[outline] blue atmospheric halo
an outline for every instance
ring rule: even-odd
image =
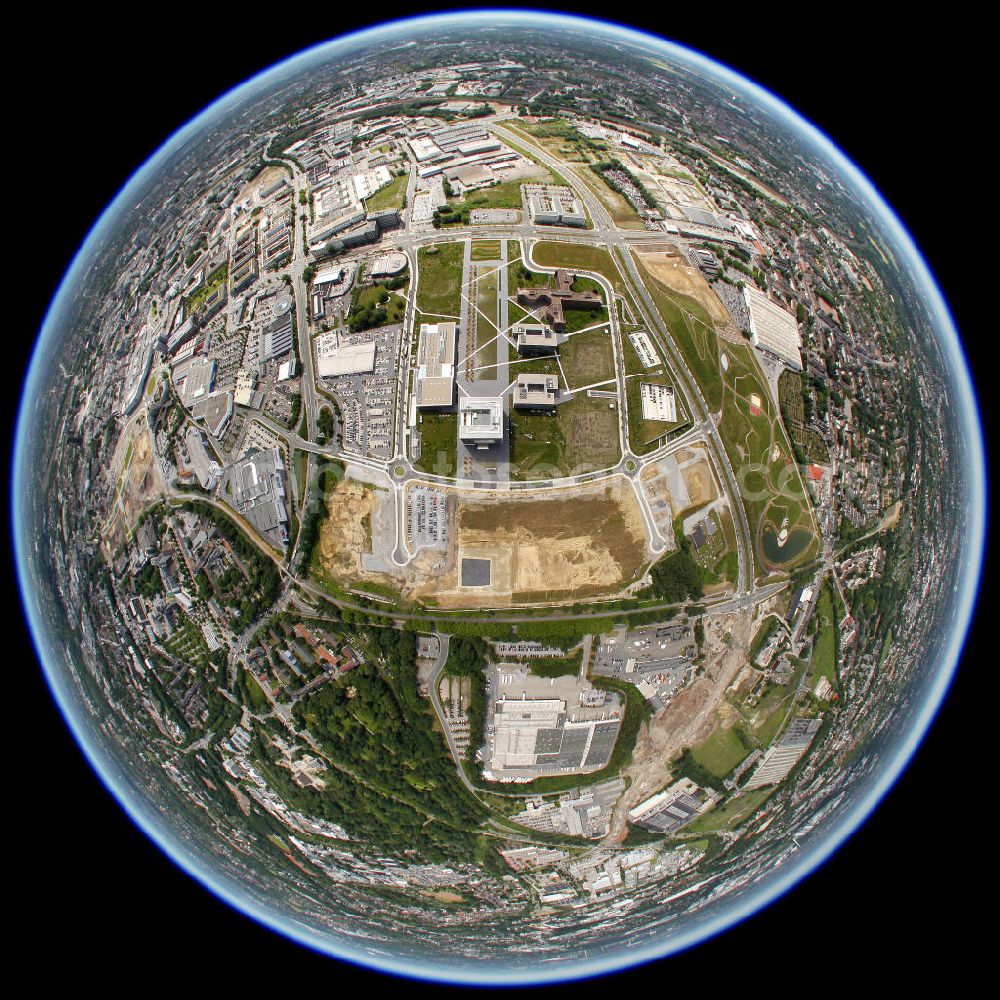
[[[48,685],[65,721],[96,772],[138,827],[172,860],[229,905],[271,929],[317,951],[384,972],[429,980],[487,985],[542,983],[606,974],[689,948],[736,924],[777,899],[827,859],[864,822],[906,766],[932,722],[949,688],[971,619],[982,564],[986,518],[985,453],[974,390],[957,332],[941,293],[907,230],[860,170],[825,136],[772,94],[703,55],[651,35],[611,23],[559,14],[514,10],[437,14],[382,24],[311,48],[261,73],[226,94],[179,130],[133,175],[93,227],[73,261],[51,303],[35,347],[20,402],[12,480],[12,522],[19,582],[35,645]],[[133,795],[124,779],[127,763],[115,758],[94,738],[93,723],[76,704],[69,664],[46,625],[44,600],[52,583],[39,575],[27,476],[35,409],[41,404],[40,386],[54,362],[65,320],[97,247],[127,213],[136,193],[181,145],[194,138],[215,119],[265,85],[332,59],[359,42],[375,44],[426,26],[494,26],[499,21],[516,25],[591,32],[601,38],[658,47],[665,56],[702,72],[750,100],[807,141],[835,166],[839,177],[867,203],[927,304],[952,385],[953,407],[964,438],[968,464],[964,571],[955,590],[951,630],[932,678],[926,683],[920,706],[893,746],[882,751],[876,779],[836,819],[829,822],[820,843],[809,845],[713,916],[641,948],[594,959],[559,961],[536,968],[505,967],[484,970],[433,960],[421,964],[393,954],[362,951],[344,938],[325,936],[302,922],[294,923],[272,910],[229,874],[210,870],[146,802]]]

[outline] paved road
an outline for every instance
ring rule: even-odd
[[[750,590],[753,584],[752,540],[735,476],[708,406],[695,379],[690,372],[649,294],[631,253],[630,244],[640,244],[654,237],[660,242],[667,238],[665,234],[642,230],[626,233],[617,229],[606,208],[573,168],[554,158],[544,149],[498,125],[493,129],[499,136],[508,138],[527,149],[543,163],[568,179],[585,204],[596,229],[589,232],[595,234],[617,262],[624,265],[620,270],[627,290],[640,314],[638,318],[647,327],[673,369],[675,378],[685,397],[689,412],[705,431],[710,446],[709,451],[717,472],[723,472],[721,480],[733,502],[734,517],[737,527],[739,566],[737,589],[741,593]]]
[[[749,606],[773,592],[773,588],[753,588],[753,543],[734,473],[707,403],[649,295],[631,253],[631,246],[667,239],[662,231],[620,231],[591,187],[571,168],[528,140],[493,121],[490,126],[500,138],[508,138],[566,177],[586,206],[594,227],[588,230],[547,226],[544,234],[530,224],[466,227],[447,231],[403,232],[393,242],[409,259],[414,290],[419,279],[418,248],[434,242],[475,237],[484,239],[519,240],[527,248],[530,266],[545,271],[530,258],[530,246],[541,237],[607,248],[618,265],[624,286],[638,314],[636,320],[646,326],[672,369],[694,422],[686,433],[643,457],[631,453],[624,407],[619,406],[619,431],[622,457],[615,467],[563,478],[513,484],[518,489],[542,485],[560,488],[625,475],[632,483],[648,530],[653,552],[663,551],[667,544],[660,534],[639,481],[644,467],[697,440],[705,441],[716,475],[730,498],[737,530],[738,572],[736,592],[731,601],[710,604],[717,610]],[[307,287],[301,278],[309,259],[304,247],[302,222],[296,213],[291,275],[296,305],[297,335],[302,366],[301,395],[308,439],[266,417],[255,417],[295,448],[307,453],[309,483],[317,457],[339,458],[384,476],[395,492],[396,542],[392,559],[401,566],[413,558],[406,545],[404,497],[407,484],[415,481],[454,486],[455,479],[414,471],[407,457],[407,388],[410,376],[407,337],[400,337],[394,451],[390,460],[340,453],[334,442],[322,447],[313,443],[319,404],[308,321]],[[613,331],[619,330],[615,290],[605,276],[593,274],[605,290]],[[624,398],[625,378],[618,334],[611,339],[615,346],[615,378],[620,400]],[[585,616],[556,613],[538,620],[560,620],[605,616],[607,612],[597,611]],[[292,164],[293,191],[309,187],[306,177]],[[403,330],[412,329],[416,296],[409,296]],[[303,590],[330,600],[329,594],[304,579],[296,582]],[[346,601],[333,601],[345,609],[368,610],[364,605]],[[391,614],[397,619],[426,618],[428,614]],[[412,172],[406,198],[411,207],[415,181]],[[520,621],[526,617],[513,615],[483,621]],[[510,488],[507,482],[487,481],[487,488]],[[308,486],[304,497],[297,497],[301,517],[308,499]],[[287,565],[296,565],[298,540]]]

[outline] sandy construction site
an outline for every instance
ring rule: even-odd
[[[114,551],[130,535],[141,514],[157,499],[166,495],[162,477],[156,464],[150,435],[144,414],[140,412],[133,419],[119,439],[110,467],[115,483],[115,493],[105,526],[105,539],[109,551]]]
[[[646,529],[633,491],[622,478],[603,483],[565,489],[485,496],[481,492],[454,490],[457,502],[449,507],[450,522],[447,555],[439,562],[440,572],[423,576],[419,558],[406,568],[410,596],[447,608],[492,606],[616,593],[641,575],[650,557]],[[470,559],[480,568],[474,584],[463,578],[463,567]]]
[[[698,269],[689,264],[677,248],[667,244],[654,251],[636,248],[634,252],[644,268],[667,288],[694,299],[703,306],[711,320],[721,328],[733,321],[721,300]]]
[[[368,576],[363,572],[362,561],[363,554],[371,551],[371,520],[379,499],[378,492],[365,483],[344,477],[328,495],[326,501],[328,517],[321,523],[316,553],[320,566],[335,578]],[[372,574],[372,578],[379,578],[382,574]]]
[[[699,444],[682,448],[644,469],[641,477],[643,488],[662,534],[665,528],[672,532],[671,526],[673,517],[681,517],[704,506],[719,497],[720,491],[703,446]]]
[[[691,747],[708,737],[719,724],[721,716],[733,711],[725,701],[725,692],[746,664],[746,652],[753,634],[753,614],[749,608],[735,613],[706,617],[705,666],[694,682],[682,691],[640,730],[631,761],[621,774],[632,779],[629,787],[616,804],[607,841],[620,841],[627,833],[626,812],[662,788],[671,778],[671,762],[684,747]]]
[[[492,493],[435,485],[447,496],[444,512],[446,541],[439,547],[421,548],[404,568],[390,559],[396,536],[392,494],[348,477],[337,484],[327,497],[328,515],[320,527],[316,558],[322,573],[346,588],[366,582],[388,586],[414,602],[447,609],[497,607],[618,594],[641,577],[653,556],[643,515],[633,488],[623,476],[600,482],[566,488]],[[671,525],[669,507],[664,524]]]

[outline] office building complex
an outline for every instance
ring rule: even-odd
[[[484,448],[503,440],[503,397],[487,397],[483,398],[463,396],[459,401],[459,439],[469,445]]]
[[[555,406],[559,396],[559,388],[558,377],[554,375],[538,374],[519,374],[516,380],[513,392],[513,404],[515,408],[526,409],[547,409]]]
[[[576,276],[571,272],[558,269],[555,273],[555,288],[541,287],[519,288],[517,292],[517,302],[528,310],[540,313],[542,319],[546,322],[557,332],[564,332],[566,325],[564,311],[568,309],[599,310],[603,304],[600,294],[593,290],[575,291],[572,287]]]
[[[517,323],[512,327],[511,332],[517,351],[524,356],[542,355],[555,353],[558,345],[566,338],[544,324],[528,323]]]

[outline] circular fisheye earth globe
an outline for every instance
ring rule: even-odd
[[[22,597],[48,685],[81,749],[130,817],[174,862],[235,908],[304,946],[383,971],[446,982],[498,985],[551,982],[616,971],[690,947],[761,909],[821,864],[870,814],[913,755],[945,696],[966,633],[980,576],[986,509],[982,436],[970,376],[949,311],[911,236],[862,173],[825,137],[769,92],[697,52],[618,25],[555,14],[499,11],[438,15],[382,25],[312,48],[235,88],[186,125],[137,171],[94,226],[50,305],[23,390],[13,463],[13,532]]]

